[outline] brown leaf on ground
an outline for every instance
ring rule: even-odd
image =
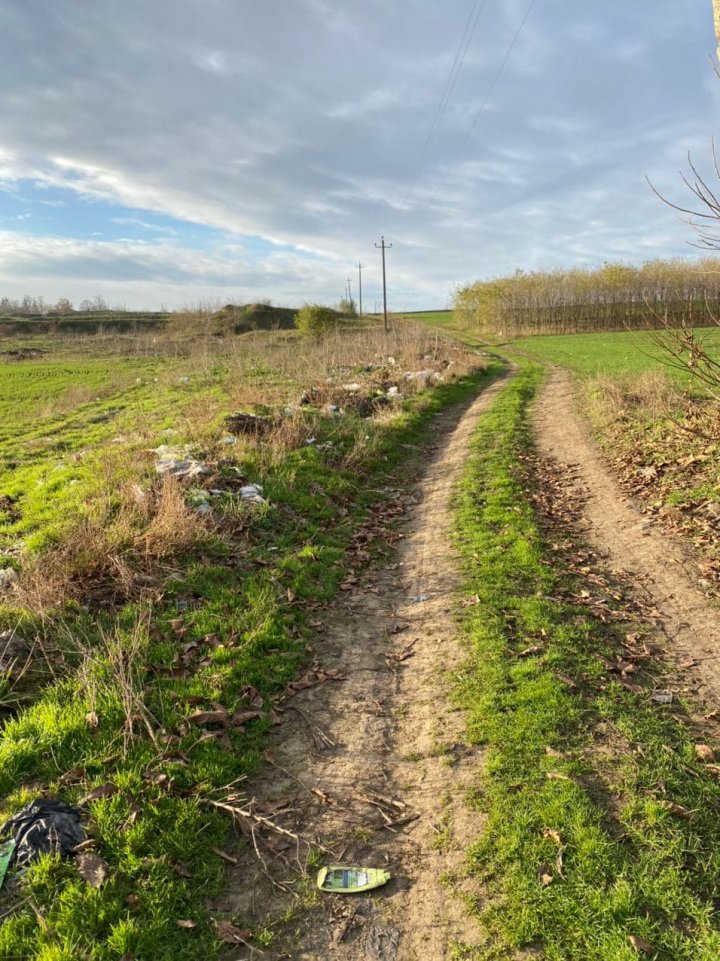
[[[179,876],[184,878],[191,879],[192,878],[192,874],[184,863],[179,861],[177,861],[172,864],[172,868],[175,873]]]
[[[661,807],[669,812],[687,820],[691,819],[694,813],[683,806],[670,801],[662,801],[658,802]]]
[[[79,854],[76,859],[78,873],[92,888],[99,888],[107,878],[109,874],[109,866],[103,858],[92,852],[85,851]]]
[[[231,720],[233,726],[238,727],[250,721],[264,716],[263,711],[254,709],[252,710],[239,710],[234,713]]]
[[[226,944],[246,944],[252,935],[249,930],[239,928],[228,921],[220,921],[216,923],[216,933],[219,940]]]
[[[199,725],[205,725],[212,724],[219,725],[226,728],[229,727],[231,722],[229,718],[226,710],[216,710],[212,711],[201,711],[193,713],[187,717],[188,723]]]
[[[637,951],[651,956],[655,951],[652,945],[641,937],[634,935],[629,935],[628,939],[632,947]]]
[[[561,838],[558,830],[547,828],[543,830],[542,835],[545,838],[552,840],[561,847],[562,844]]]
[[[715,754],[712,748],[705,744],[695,744],[695,753],[701,760],[707,763],[715,762]]]
[[[547,886],[554,882],[554,878],[549,867],[544,864],[539,870],[539,877],[540,881],[543,886]]]
[[[212,847],[211,849],[213,853],[220,858],[228,863],[236,866],[239,863],[237,858],[234,857],[228,853],[216,847]]]
[[[78,802],[79,805],[83,805],[91,801],[112,796],[119,792],[116,785],[108,782],[92,790]]]
[[[135,894],[130,894],[125,897],[125,903],[132,909],[136,909],[140,907],[140,898]]]
[[[546,645],[542,644],[536,644],[518,652],[517,656],[522,658],[544,651]]]

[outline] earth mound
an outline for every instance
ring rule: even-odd
[[[265,331],[293,329],[296,310],[291,308],[275,307],[268,304],[257,303],[253,304],[241,305],[228,304],[213,314],[211,318],[213,333],[219,336],[230,334],[240,334],[256,331]]]

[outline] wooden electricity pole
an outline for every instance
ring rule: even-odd
[[[358,270],[359,298],[359,317],[361,320],[363,315],[362,304],[362,270],[365,266],[359,261],[357,265]]]
[[[720,59],[720,0],[713,0],[713,7],[715,31],[718,44],[718,56]]]
[[[384,330],[386,334],[389,329],[388,325],[387,308],[386,279],[386,273],[385,250],[391,248],[393,244],[386,244],[384,240],[384,236],[381,236],[381,244],[375,243],[375,247],[381,249],[382,253],[382,266],[383,288],[383,302],[384,324]]]

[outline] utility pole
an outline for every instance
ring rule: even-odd
[[[720,0],[713,0],[713,7],[715,30],[718,43],[718,55],[720,58]]]
[[[359,317],[361,320],[363,315],[362,306],[362,270],[365,266],[359,261],[357,265],[358,271],[359,293]]]
[[[381,236],[381,243],[379,246],[376,242],[374,247],[381,249],[382,253],[382,265],[383,287],[383,302],[384,324],[384,330],[386,334],[389,330],[388,326],[387,307],[386,280],[385,250],[391,248],[393,244],[386,244],[384,240],[384,236]]]

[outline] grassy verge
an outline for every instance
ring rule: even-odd
[[[188,385],[173,365],[171,382],[142,390],[142,409],[132,404],[107,430],[110,439],[94,435],[90,461],[113,466],[102,491],[92,470],[76,478],[72,502],[59,489],[52,516],[41,515],[28,491],[15,490],[5,536],[35,531],[35,581],[62,565],[76,567],[63,603],[46,612],[0,607],[3,625],[42,640],[49,674],[20,707],[8,696],[0,752],[0,789],[6,814],[42,793],[84,805],[89,832],[109,869],[108,879],[96,889],[80,878],[74,862],[45,857],[5,893],[7,910],[0,932],[0,958],[47,961],[177,961],[215,957],[222,945],[204,904],[222,882],[227,822],[209,803],[238,789],[238,781],[258,768],[272,719],[272,702],[311,654],[313,608],[330,600],[347,572],[347,552],[357,531],[425,435],[433,417],[446,406],[467,399],[497,372],[497,367],[460,375],[408,398],[403,406],[372,418],[324,413],[320,408],[295,415],[276,437],[238,442],[229,453],[217,440],[223,410],[249,396],[280,403],[302,383],[287,373],[301,349],[296,345],[283,355],[269,345],[265,354],[251,352],[238,382],[228,379],[225,362],[216,359]],[[191,488],[158,484],[147,450],[172,428],[172,444],[193,442],[214,465],[208,485],[223,488],[207,526],[187,501]],[[233,494],[233,484],[261,481],[269,504],[248,510]],[[337,360],[320,344],[310,359],[317,376]],[[150,587],[118,594],[119,570],[133,587],[137,564]],[[426,352],[421,339],[409,334],[406,348],[416,365]],[[106,461],[108,445],[121,429],[123,457]],[[159,541],[165,552],[149,569],[143,566]],[[343,370],[341,377],[362,377],[361,366]],[[342,348],[358,361],[358,344]],[[132,489],[138,504],[129,506],[125,491]],[[252,941],[262,944],[263,932],[250,932]],[[70,503],[83,515],[77,525]]]
[[[463,614],[471,652],[458,693],[468,713],[470,739],[488,746],[487,769],[474,801],[487,820],[481,837],[470,853],[470,871],[482,881],[487,896],[473,906],[488,933],[486,947],[473,953],[458,946],[457,957],[511,958],[519,948],[532,948],[551,961],[627,961],[644,955],[667,961],[710,961],[720,955],[717,902],[720,879],[720,787],[716,770],[707,767],[696,751],[688,719],[677,706],[654,704],[649,695],[661,669],[643,653],[637,628],[612,615],[612,589],[594,586],[604,600],[595,610],[588,607],[578,545],[553,543],[551,526],[544,537],[530,497],[536,483],[527,413],[542,373],[528,366],[506,389],[479,426],[457,503],[457,540],[465,560],[466,588],[480,600]],[[634,683],[612,665],[635,662]]]

